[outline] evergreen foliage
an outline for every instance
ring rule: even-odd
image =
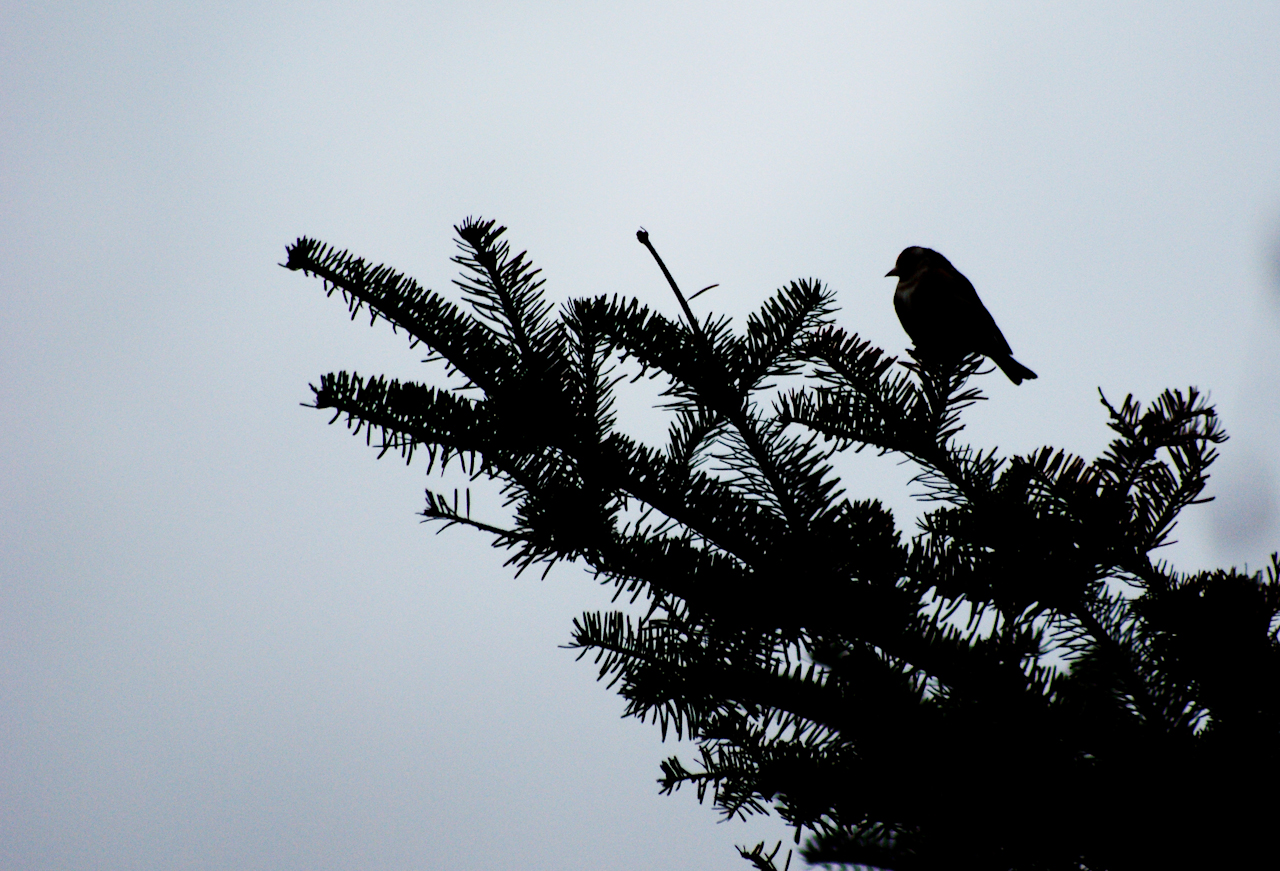
[[[818,281],[797,281],[778,291],[737,331],[726,318],[696,318],[676,287],[685,323],[618,296],[573,300],[556,312],[526,254],[514,255],[493,220],[459,224],[462,307],[391,270],[304,237],[288,248],[287,268],[317,276],[351,308],[402,329],[467,386],[449,389],[342,372],[322,377],[313,399],[384,452],[414,453],[501,482],[511,517],[504,525],[475,519],[469,501],[427,491],[426,518],[487,531],[518,570],[572,560],[647,607],[643,616],[588,612],[575,622],[572,642],[628,702],[627,712],[697,741],[699,758],[662,762],[661,789],[693,788],[729,816],[773,810],[795,828],[809,862],[899,869],[1130,869],[1242,861],[1267,849],[1275,819],[1280,675],[1280,562],[1255,575],[1232,570],[1183,575],[1152,559],[1182,509],[1201,500],[1209,467],[1226,436],[1213,410],[1195,389],[1167,391],[1150,405],[1103,402],[1115,440],[1092,462],[1049,447],[1011,458],[961,443],[961,411],[982,397],[969,383],[981,360],[895,359],[833,325],[834,294]],[[836,452],[868,448],[911,461],[932,508],[906,541],[881,503],[846,499],[830,462]],[[664,379],[674,419],[663,447],[645,445],[615,427],[615,391],[625,359]],[[775,869],[778,852],[759,845],[741,854],[759,869]]]

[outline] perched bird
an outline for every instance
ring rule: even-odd
[[[969,353],[985,355],[1000,368],[1015,385],[1038,375],[1013,359],[1010,347],[972,285],[940,252],[914,245],[903,250],[886,277],[897,276],[894,303],[900,321],[917,348],[925,353],[959,357]]]

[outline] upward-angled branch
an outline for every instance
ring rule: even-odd
[[[659,266],[670,286],[686,316],[691,331],[705,344],[706,340],[698,321],[672,275],[650,241],[648,232],[642,228],[637,233],[637,238],[649,251]]]

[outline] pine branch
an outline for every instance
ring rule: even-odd
[[[421,342],[448,362],[449,366],[486,391],[490,391],[511,374],[517,361],[512,349],[480,324],[434,292],[421,288],[414,280],[383,265],[369,266],[363,259],[302,236],[287,251],[286,268],[324,279],[326,295],[340,289],[353,318],[367,306],[372,322],[379,318],[409,333],[412,345]]]
[[[527,251],[511,258],[509,244],[501,239],[507,228],[496,226],[496,221],[469,218],[455,228],[463,254],[451,258],[473,276],[453,282],[468,295],[474,308],[489,321],[517,348],[526,360],[546,356],[554,343],[554,326],[546,319],[553,306],[542,298],[540,291],[545,282],[537,277],[541,272],[525,260]]]

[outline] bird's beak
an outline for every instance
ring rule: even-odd
[[[896,266],[892,269],[886,273],[885,277],[889,277],[900,276]]]

